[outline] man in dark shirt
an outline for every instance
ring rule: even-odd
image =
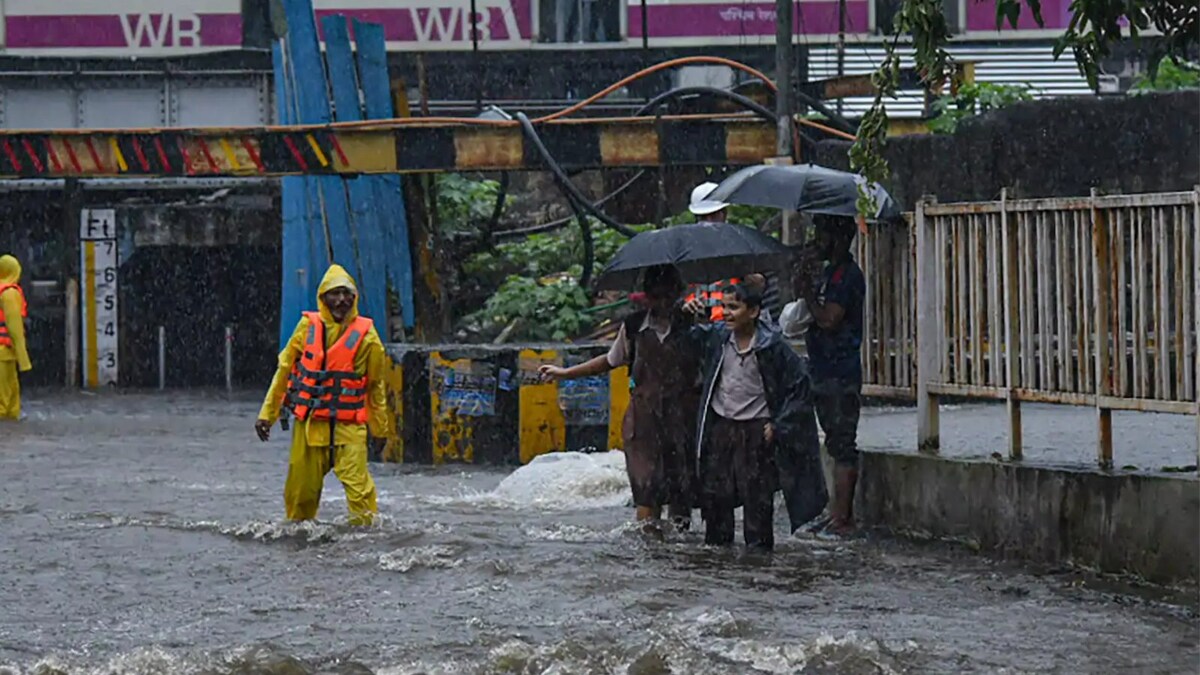
[[[813,320],[806,336],[818,420],[825,434],[826,449],[835,462],[834,477],[834,502],[828,531],[842,536],[854,530],[853,499],[858,476],[859,455],[856,440],[861,403],[862,374],[861,363],[861,348],[864,314],[865,276],[849,250],[857,227],[852,219],[843,217],[815,216],[816,234],[812,250],[812,257],[826,262],[820,274],[801,274],[796,277],[798,295],[804,299]]]

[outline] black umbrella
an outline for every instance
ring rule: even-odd
[[[734,204],[780,208],[793,211],[853,217],[857,216],[856,201],[859,195],[859,186],[867,183],[861,175],[809,164],[792,166],[757,165],[740,170],[720,183],[705,199]],[[870,191],[874,194],[878,210],[872,220],[896,220],[902,217],[899,207],[889,194],[878,184],[871,184]]]
[[[644,232],[636,235],[619,250],[596,280],[595,287],[599,290],[628,290],[635,287],[643,270],[656,265],[674,265],[687,283],[709,283],[719,279],[774,269],[776,263],[789,254],[789,249],[777,240],[749,227],[728,223],[700,222]]]

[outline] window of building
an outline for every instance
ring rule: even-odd
[[[539,4],[539,41],[547,43],[592,43],[615,42],[621,40],[621,14],[625,7],[625,0],[543,0]]]

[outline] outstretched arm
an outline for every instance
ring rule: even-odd
[[[302,352],[304,337],[307,333],[309,321],[306,317],[302,317],[284,349],[279,354],[277,368],[255,423],[256,432],[262,441],[268,440],[270,427],[278,420],[280,408],[287,390],[288,377],[294,364]]]
[[[609,363],[608,354],[602,354],[583,363],[566,368],[549,364],[543,365],[538,369],[543,380],[554,380],[575,379],[603,374],[613,369],[613,366]]]

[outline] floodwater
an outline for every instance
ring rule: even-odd
[[[627,487],[619,454],[560,454],[513,472],[463,467],[436,469],[373,465],[380,492],[381,523],[368,531],[347,528],[342,488],[329,476],[318,524],[283,524],[281,494],[288,452],[285,433],[264,445],[253,438],[254,399],[197,394],[34,397],[26,423],[0,431],[0,673],[632,673],[956,673],[960,672],[1155,673],[1195,672],[1200,646],[1195,591],[1132,587],[1064,570],[1041,570],[995,561],[946,545],[919,545],[875,537],[846,544],[784,538],[774,556],[756,557],[702,547],[699,534],[671,534],[664,543],[647,541],[628,526]]]

